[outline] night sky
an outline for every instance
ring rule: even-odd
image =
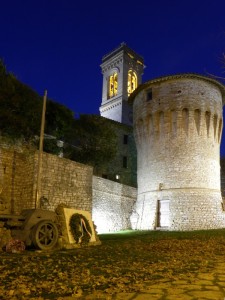
[[[101,103],[102,81],[102,76],[100,67],[102,56],[119,46],[122,41],[144,58],[146,67],[143,78],[143,82],[159,76],[180,73],[199,73],[205,75],[209,73],[221,76],[225,75],[220,60],[225,50],[225,0],[192,0],[186,1],[178,0],[162,1],[140,0],[135,3],[125,0],[118,1],[44,0],[1,0],[0,33],[0,56],[4,61],[8,70],[15,74],[18,79],[30,86],[42,96],[46,88],[49,98],[66,105],[76,113],[92,113],[99,114],[99,107]]]

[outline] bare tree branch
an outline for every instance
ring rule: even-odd
[[[212,77],[214,79],[219,79],[225,81],[225,77],[217,76],[213,74],[206,72],[208,76]],[[225,69],[225,66],[224,67]]]

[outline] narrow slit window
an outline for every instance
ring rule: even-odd
[[[151,88],[147,90],[146,93],[146,101],[148,102],[152,100],[152,88]]]
[[[127,158],[126,156],[123,156],[123,168],[127,168],[128,167],[128,163]]]
[[[124,135],[123,138],[123,144],[128,144],[128,135]]]

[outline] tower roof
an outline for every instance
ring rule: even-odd
[[[149,86],[151,86],[151,84],[163,82],[170,80],[175,80],[184,78],[197,79],[205,80],[206,81],[216,85],[220,90],[222,94],[223,104],[225,104],[225,85],[221,82],[212,77],[205,76],[200,74],[190,73],[185,73],[181,74],[177,74],[168,76],[159,77],[148,81],[138,86],[138,87],[130,96],[128,100],[129,103],[132,104],[137,94],[144,89]]]
[[[144,64],[144,60],[143,57],[138,54],[133,50],[126,45],[126,43],[122,42],[119,46],[107,54],[102,57],[102,61],[103,63],[107,60],[116,55],[116,54],[121,52],[129,54],[133,56],[137,59],[142,63]]]

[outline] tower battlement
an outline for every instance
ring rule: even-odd
[[[199,109],[192,110],[187,108],[183,108],[182,110],[168,110],[164,111],[160,110],[149,114],[146,116],[141,118],[135,123],[135,127],[139,129],[136,130],[136,137],[138,144],[141,139],[150,139],[154,140],[154,146],[158,147],[157,140],[164,139],[197,139],[197,137],[202,138],[208,138],[209,142],[213,141],[220,144],[222,133],[222,123],[223,123],[221,115],[207,111],[203,111]],[[142,126],[144,129],[143,131]]]
[[[225,227],[225,216],[221,206],[222,201],[220,187],[220,144],[223,124],[222,113],[224,98],[224,86],[218,82],[203,76],[191,74],[183,74],[149,81],[137,89],[132,97],[134,116],[134,131],[138,155],[138,189],[137,212],[142,214],[138,225],[140,229],[152,229],[165,226],[172,230],[184,230],[218,228]]]

